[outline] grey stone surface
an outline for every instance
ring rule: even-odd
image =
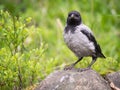
[[[70,70],[64,71],[66,70],[59,70],[61,71],[56,71],[52,73],[44,80],[37,86],[35,90],[111,90],[109,83],[104,79],[96,72],[92,70],[80,71],[79,72],[76,70]]]
[[[120,90],[120,71],[112,73],[111,73],[107,75],[106,74],[106,78],[109,82],[111,87],[116,90]]]

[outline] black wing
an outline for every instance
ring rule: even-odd
[[[105,58],[105,57],[102,53],[101,49],[94,36],[89,32],[85,30],[81,30],[82,33],[87,36],[87,37],[90,41],[94,43],[96,54],[96,56]]]

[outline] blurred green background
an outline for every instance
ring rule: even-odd
[[[107,58],[105,59],[98,59],[96,63],[94,64],[92,68],[101,74],[104,74],[115,71],[118,71],[120,66],[120,9],[119,0],[103,0],[105,1],[97,0],[0,0],[0,8],[1,12],[0,17],[0,44],[1,42],[0,51],[0,85],[1,89],[5,89],[8,90],[8,88],[14,88],[19,89],[28,87],[35,84],[39,82],[43,79],[50,73],[54,70],[61,69],[77,60],[76,56],[68,49],[64,42],[63,37],[63,31],[66,24],[66,20],[68,12],[72,10],[76,10],[80,12],[82,17],[83,23],[90,27],[94,33],[97,40],[101,47],[104,54]],[[75,66],[77,67],[87,67],[92,58],[88,57],[83,59],[80,63]],[[18,57],[15,60],[19,63],[15,63],[14,59],[10,60],[14,57]],[[11,36],[16,36],[12,39]],[[11,74],[15,74],[10,76],[9,76],[11,72]],[[6,69],[2,68],[6,66]],[[24,33],[19,33],[22,31]],[[9,72],[8,67],[10,70]]]

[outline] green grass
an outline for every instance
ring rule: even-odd
[[[69,11],[73,10],[77,10],[81,12],[83,23],[84,23],[90,27],[94,33],[97,40],[101,46],[102,48],[102,50],[106,57],[110,57],[114,59],[112,60],[116,62],[120,62],[120,58],[119,51],[120,53],[119,44],[119,20],[119,12],[118,10],[119,6],[116,1],[110,1],[106,0],[103,2],[102,2],[98,0],[92,0],[88,1],[82,0],[81,1],[67,0],[65,1],[59,0],[55,2],[53,1],[47,1],[47,0],[43,2],[44,4],[43,8],[42,5],[27,11],[26,15],[24,13],[23,16],[30,16],[29,15],[29,11],[34,15],[31,15],[34,19],[36,23],[39,26],[37,26],[41,33],[41,37],[44,42],[48,44],[48,48],[46,52],[46,58],[56,58],[58,61],[57,67],[58,66],[69,64],[73,62],[78,59],[74,56],[74,55],[66,46],[63,40],[63,35],[62,37],[63,32],[66,22],[67,15]],[[88,65],[84,64],[86,62],[84,59],[83,62],[77,67],[81,67],[82,65],[85,67]],[[103,61],[99,60],[97,61],[98,63],[94,65],[99,65],[99,63],[104,62],[104,64],[106,62],[103,58]],[[112,68],[114,67],[114,70],[118,70],[119,68],[115,64]],[[111,67],[108,62],[106,64],[110,67],[106,69],[106,73],[107,71],[107,69],[111,69]],[[103,69],[102,69],[98,71],[103,73]],[[100,63],[101,67],[103,66]],[[39,5],[41,2],[38,3]],[[35,11],[33,10],[38,9]],[[99,69],[94,68],[97,70]],[[36,16],[36,17],[33,16],[37,15]],[[109,58],[106,59],[109,60]]]
[[[58,0],[29,0],[29,2],[25,0],[24,0],[20,3],[21,2],[14,2],[18,0],[16,0],[11,2],[7,0],[3,1],[0,1],[1,3],[0,8],[6,10],[10,11],[13,15],[18,16],[24,19],[27,17],[32,17],[32,22],[27,26],[30,26],[28,33],[29,33],[28,39],[32,40],[31,41],[30,43],[25,44],[25,48],[29,50],[40,47],[41,42],[45,43],[45,44],[47,48],[44,53],[42,60],[40,60],[41,64],[40,67],[41,67],[39,75],[41,79],[45,78],[51,72],[56,69],[64,68],[64,66],[72,63],[76,61],[77,59],[75,55],[68,49],[64,42],[63,37],[63,32],[66,22],[67,14],[72,10],[78,10],[81,14],[83,23],[89,26],[92,30],[93,31],[96,38],[101,47],[103,52],[107,58],[105,59],[98,59],[96,63],[93,65],[93,69],[102,74],[104,74],[115,71],[119,70],[120,64],[120,41],[119,43],[120,35],[120,4],[119,6],[120,1],[114,0],[106,0],[102,1],[98,0]],[[87,67],[91,60],[91,58],[85,58],[75,67]],[[3,46],[0,46],[1,50]],[[15,9],[10,9],[13,8]]]

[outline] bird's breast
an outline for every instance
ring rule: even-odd
[[[87,56],[93,53],[95,48],[92,42],[89,41],[87,37],[83,34],[81,34],[83,33],[77,30],[73,32],[72,33],[70,29],[66,34],[64,31],[64,40],[67,45],[78,57],[83,56]]]

